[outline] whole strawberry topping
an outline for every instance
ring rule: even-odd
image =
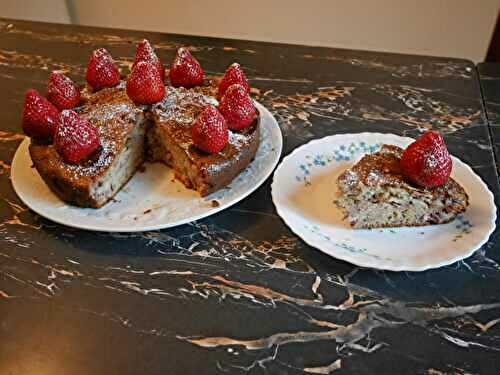
[[[439,186],[444,184],[450,176],[452,168],[452,161],[443,139],[441,135],[435,131],[428,131],[414,142],[407,147],[402,156],[400,164],[404,175],[411,181],[420,186],[430,188]]]
[[[80,92],[72,80],[63,74],[55,71],[51,73],[47,86],[47,91],[46,98],[60,110],[74,108],[80,103]]]
[[[66,162],[77,164],[91,156],[100,146],[100,142],[98,130],[89,122],[81,117],[75,112],[71,110],[64,110],[61,113],[54,140],[54,145],[57,151]]]
[[[224,75],[220,81],[218,87],[217,99],[221,100],[226,91],[231,85],[235,84],[239,84],[244,87],[244,88],[248,94],[250,91],[250,87],[247,80],[246,76],[241,67],[238,63],[233,63],[226,70]]]
[[[163,65],[158,57],[155,52],[153,48],[147,39],[143,39],[137,46],[135,58],[133,63],[132,70],[138,62],[143,61],[149,62],[156,66],[161,76],[162,81],[164,80],[165,70]]]
[[[126,88],[127,95],[135,102],[139,104],[151,104],[162,100],[165,92],[164,84],[160,73],[157,68],[157,66],[152,63],[144,61],[139,61],[132,70],[132,72],[127,81]]]
[[[240,130],[245,128],[250,125],[256,116],[256,111],[252,101],[245,88],[239,84],[234,84],[227,89],[219,105],[219,110],[226,120],[229,128],[233,130]]]
[[[116,66],[112,57],[107,50],[103,48],[98,49],[93,51],[87,67],[86,78],[87,82],[93,89],[98,90],[107,87],[112,87],[118,84],[120,80],[120,74],[118,69]]]
[[[223,149],[228,141],[229,134],[225,119],[219,112],[215,106],[209,105],[202,111],[196,120],[192,128],[192,137],[194,145],[203,151],[209,153],[218,153]]]
[[[40,140],[52,140],[55,133],[59,117],[59,112],[57,108],[46,99],[39,94],[36,90],[31,89],[26,92],[23,108],[22,121],[22,126],[24,133],[30,137]]]
[[[178,87],[182,86],[186,88],[197,86],[202,84],[204,79],[204,73],[200,64],[191,54],[187,48],[179,48],[173,61],[170,67],[169,76],[170,82],[174,87]]]

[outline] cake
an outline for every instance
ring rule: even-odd
[[[145,136],[149,125],[144,112],[144,106],[137,106],[126,95],[123,83],[117,87],[104,89],[86,97],[86,104],[76,110],[82,117],[88,120],[98,129],[101,141],[101,149],[92,157],[80,164],[67,163],[56,150],[53,144],[38,141],[32,138],[29,148],[31,159],[40,176],[55,194],[64,201],[77,206],[98,208],[108,202],[134,174],[137,169],[145,160]]]
[[[424,187],[416,185],[407,179],[402,170],[400,163],[404,150],[398,146],[390,145],[383,145],[379,151],[365,156],[351,168],[343,172],[336,181],[341,195],[336,201],[337,206],[344,212],[345,217],[353,228],[376,228],[387,227],[420,226],[447,223],[451,221],[468,207],[468,197],[465,191],[453,178],[449,177],[443,185],[432,187]]]
[[[199,192],[201,196],[205,196],[218,190],[230,183],[250,162],[255,155],[259,144],[259,117],[257,117],[251,125],[239,132],[230,131],[228,142],[221,152],[213,154],[206,153],[198,149],[193,143],[191,136],[191,125],[203,109],[213,101],[213,97],[182,88],[167,87],[164,98],[161,102],[154,104],[149,115],[154,124],[147,135],[148,159],[152,161],[160,161],[173,168],[177,179],[183,182],[186,187],[191,188]]]
[[[215,98],[209,94],[214,92],[212,80],[205,88],[189,89],[166,86],[164,99],[150,108],[134,104],[126,94],[123,83],[115,87],[84,95],[85,104],[75,110],[83,117],[98,127],[102,149],[92,158],[81,164],[70,164],[65,162],[52,145],[32,140],[29,149],[33,164],[46,184],[65,202],[82,207],[99,208],[109,201],[128,181],[144,161],[162,162],[174,169],[175,175],[187,188],[192,188],[204,196],[214,192],[229,184],[253,160],[259,144],[259,116],[251,125],[241,132],[230,131],[228,143],[220,153],[208,154],[197,149],[191,140],[190,129],[197,116],[206,105],[216,102]]]
[[[165,84],[163,66],[146,39],[139,44],[131,74],[122,78],[109,52],[102,48],[94,51],[87,67],[87,84],[79,89],[68,77],[53,71],[49,84],[47,99],[32,89],[27,92],[23,109],[23,130],[31,139],[29,151],[34,166],[49,188],[65,202],[82,207],[99,208],[112,199],[146,161],[163,163],[172,168],[176,177],[188,188],[196,190],[203,197],[227,186],[254,158],[259,145],[260,131],[260,116],[249,95],[249,88],[245,75],[238,64],[232,64],[220,80],[206,77],[198,61],[184,48],[179,49],[169,71],[169,84]],[[220,82],[225,82],[222,91]],[[226,111],[224,115],[218,109]]]

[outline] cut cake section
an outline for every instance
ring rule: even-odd
[[[198,115],[207,105],[216,103],[215,98],[204,94],[210,92],[210,86],[198,91],[181,88],[166,87],[165,98],[160,102],[153,105],[150,116],[154,124],[147,137],[148,151],[148,159],[152,161],[160,161],[173,168],[176,176],[186,187],[194,189],[204,196],[216,191],[230,183],[251,161],[254,157],[259,144],[259,117],[250,126],[239,132],[229,131],[229,141],[221,152],[214,154],[208,154],[198,149],[192,142],[191,129]]]
[[[38,143],[32,139],[29,149],[32,160],[40,175],[46,183],[62,200],[75,205],[85,207],[99,208],[109,201],[133,175],[144,159],[145,134],[149,124],[144,115],[144,108],[136,105],[127,97],[123,84],[117,87],[104,89],[94,94],[85,95],[85,105],[75,110],[98,129],[102,147],[88,160],[81,164],[72,164],[66,163],[55,149],[53,145]]]

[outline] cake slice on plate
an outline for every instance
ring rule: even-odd
[[[192,128],[195,121],[205,107],[215,102],[214,98],[188,89],[167,87],[164,99],[153,106],[151,114],[154,124],[147,136],[148,152],[148,158],[153,161],[160,161],[173,168],[176,176],[186,187],[194,189],[204,196],[216,191],[230,183],[251,161],[255,156],[259,143],[259,116],[257,115],[249,125],[239,131],[229,130],[228,141],[220,152],[212,153],[204,152],[194,144],[192,136]]]
[[[355,165],[341,174],[336,181],[341,194],[335,203],[341,208],[350,224],[354,228],[373,228],[432,225],[450,222],[468,206],[468,196],[462,187],[449,175],[451,171],[451,159],[447,153],[435,155],[436,147],[429,154],[418,140],[406,150],[394,145],[383,145],[378,152],[366,155]],[[427,138],[441,136],[433,131],[423,136],[424,141],[434,141]],[[433,166],[420,169],[419,165]]]
[[[144,108],[133,103],[126,94],[122,84],[114,88],[107,88],[86,97],[87,103],[81,107],[76,109],[81,118],[89,122],[98,129],[101,147],[92,156],[80,163],[68,163],[57,150],[54,144],[49,144],[32,139],[29,150],[34,165],[47,185],[64,201],[79,206],[97,208],[102,206],[111,199],[134,174],[137,169],[144,161],[145,137],[148,124],[144,114]]]

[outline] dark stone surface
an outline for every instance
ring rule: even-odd
[[[491,136],[495,152],[495,158],[497,162],[497,170],[499,170],[499,166],[498,159],[500,155],[500,64],[496,63],[481,63],[477,65],[484,101],[485,110],[490,127]]]
[[[479,73],[484,99],[486,113],[488,120],[491,124],[500,124],[500,64],[496,63],[480,63],[477,67]]]
[[[0,21],[0,112],[2,117],[0,136],[0,374],[120,374],[263,373],[276,374],[325,373],[388,374],[498,373],[500,359],[500,256],[496,233],[485,246],[468,259],[440,269],[418,273],[395,273],[364,269],[333,259],[310,247],[294,236],[277,215],[270,198],[270,180],[240,204],[204,220],[169,230],[131,234],[92,233],[67,228],[42,219],[21,204],[12,189],[9,178],[10,163],[20,140],[20,116],[24,91],[30,86],[43,91],[51,69],[66,69],[75,80],[81,81],[90,51],[105,45],[124,68],[129,66],[138,40],[149,37],[163,62],[168,63],[179,46],[189,46],[207,72],[219,74],[234,60],[243,64],[258,98],[277,118],[284,133],[285,154],[309,140],[330,134],[367,131],[377,131],[416,136],[429,127],[442,131],[451,152],[472,166],[498,196],[498,183],[476,69],[472,63],[462,60],[307,47],[23,22]]]

